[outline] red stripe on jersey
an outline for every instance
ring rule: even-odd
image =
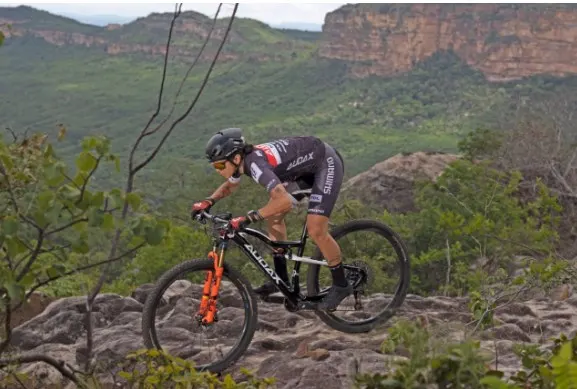
[[[272,151],[269,146],[264,144],[259,144],[261,145],[256,145],[253,147],[262,150],[266,155],[268,161],[271,166],[276,167],[278,164],[278,162]]]

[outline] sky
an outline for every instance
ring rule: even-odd
[[[240,3],[236,16],[253,18],[274,25],[297,22],[304,23],[312,23],[322,25],[326,13],[338,8],[347,3],[334,3],[330,4],[320,3],[315,4],[307,3]],[[99,15],[115,15],[134,18],[145,16],[153,12],[170,12],[174,10],[175,3],[111,4],[102,3],[98,4],[91,4],[87,3],[79,4],[19,3],[1,4],[7,6],[27,5],[54,13],[61,14],[74,14],[90,16]],[[219,3],[208,4],[204,3],[195,4],[189,3],[183,3],[182,10],[194,10],[213,17]],[[233,3],[225,3],[219,15],[226,16],[231,15],[233,8]]]

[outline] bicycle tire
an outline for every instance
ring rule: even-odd
[[[405,299],[408,289],[410,281],[410,259],[407,248],[398,234],[385,224],[374,220],[366,219],[351,220],[331,230],[331,236],[336,240],[348,233],[365,230],[370,230],[375,231],[386,238],[392,245],[397,255],[397,261],[400,266],[400,281],[396,291],[392,300],[385,311],[375,317],[368,322],[364,323],[350,323],[336,317],[329,312],[321,310],[316,310],[315,313],[325,324],[336,330],[347,333],[358,333],[369,332],[374,328],[390,319],[396,312],[397,308],[401,306]],[[307,293],[311,295],[315,295],[319,293],[318,282],[319,273],[321,266],[313,264],[308,266],[307,273]],[[320,259],[324,256],[317,247],[313,258]]]
[[[248,280],[237,270],[229,265],[225,261],[223,273],[239,290],[243,299],[245,311],[245,329],[240,341],[234,350],[230,355],[221,361],[212,364],[196,366],[195,370],[202,371],[209,371],[216,374],[221,372],[233,364],[244,354],[251,343],[258,324],[258,307],[256,297]],[[148,295],[143,308],[142,321],[142,334],[145,346],[149,349],[163,349],[156,338],[156,330],[154,326],[156,308],[163,294],[168,287],[175,279],[180,274],[187,271],[206,271],[214,268],[214,262],[210,259],[193,259],[181,263],[165,272],[158,280],[154,288]]]

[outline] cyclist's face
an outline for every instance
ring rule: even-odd
[[[212,163],[212,165],[220,175],[228,179],[230,177],[231,177],[234,172],[234,167],[232,163],[229,162],[231,161],[226,160],[222,160],[220,161],[216,161]]]
[[[219,160],[221,161],[216,161],[211,164],[217,171],[220,175],[227,179],[231,177],[234,173],[236,168],[234,164],[229,160]],[[242,158],[237,154],[234,158],[234,161],[237,165],[241,163]],[[242,166],[239,171],[242,173]]]

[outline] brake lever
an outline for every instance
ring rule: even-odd
[[[206,219],[201,215],[203,214],[199,214],[195,216],[195,218],[198,222],[202,224],[206,224]]]

